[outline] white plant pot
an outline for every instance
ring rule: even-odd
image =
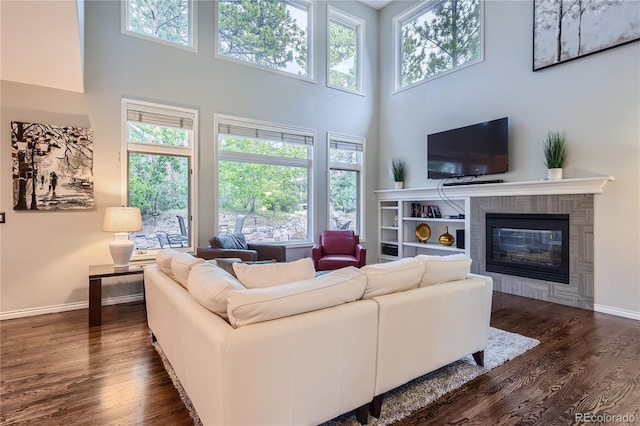
[[[561,168],[550,168],[552,169],[548,169],[548,180],[561,180],[563,177],[563,169]]]
[[[403,182],[395,182],[395,189],[403,189]]]

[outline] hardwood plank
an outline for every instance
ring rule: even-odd
[[[192,421],[151,343],[144,304],[136,303],[103,307],[103,325],[89,329],[86,323],[87,314],[84,310],[4,321],[0,322],[0,423],[5,424],[156,424],[189,425]],[[635,416],[635,421],[640,423],[640,322],[496,292],[493,297],[492,326],[536,338],[542,342],[539,346],[444,396],[429,406],[396,423],[400,425],[465,425],[580,424],[575,415],[581,413]]]

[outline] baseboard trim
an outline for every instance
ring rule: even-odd
[[[44,307],[30,308],[4,312],[0,312],[0,321],[5,320],[27,317],[47,314],[64,312],[83,309],[88,309],[88,301],[57,305],[53,305]],[[144,300],[144,295],[143,293],[102,299],[102,305],[105,306],[140,301]]]
[[[594,304],[594,311],[598,312],[617,316],[631,319],[640,321],[640,312],[638,312],[617,308],[612,307],[598,304]]]

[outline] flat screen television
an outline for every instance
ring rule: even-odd
[[[428,179],[442,179],[462,177],[474,177],[486,175],[504,173],[508,171],[508,117],[497,119],[428,135],[427,146]]]

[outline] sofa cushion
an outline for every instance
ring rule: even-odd
[[[464,279],[470,272],[470,267],[473,260],[464,254],[454,254],[456,255],[443,256],[417,255],[416,259],[424,263],[425,267],[424,274],[420,283],[420,287],[446,282]]]
[[[367,284],[363,298],[367,299],[383,295],[411,289],[418,287],[423,276],[425,264],[413,258],[405,258],[385,263],[367,265],[361,268],[361,271],[365,272],[368,279]]]
[[[211,247],[215,248],[230,249],[236,249],[246,250],[248,249],[248,245],[243,234],[239,233],[232,234],[228,233],[229,234],[221,234],[210,239],[210,243]]]
[[[219,267],[218,267],[205,262],[194,265],[189,275],[187,288],[191,296],[202,306],[224,318],[227,319],[227,297],[230,290],[240,290],[244,288],[238,280]]]
[[[218,258],[216,264],[231,275],[237,278],[235,271],[233,268],[233,263],[242,263],[252,265],[259,264],[263,264],[276,263],[276,260],[248,261],[244,261],[239,258]]]
[[[262,288],[280,285],[302,280],[313,278],[315,274],[315,268],[312,258],[304,258],[294,261],[288,262],[261,264],[252,264],[237,262],[232,264],[236,276],[245,288]]]
[[[188,277],[191,270],[197,264],[206,262],[203,259],[197,258],[187,253],[180,253],[172,257],[171,263],[171,267],[174,279],[180,284],[187,289],[188,281]]]
[[[168,248],[167,249],[163,249],[159,251],[156,257],[155,261],[158,266],[159,270],[161,271],[173,279],[173,273],[171,267],[171,261],[174,256],[180,253],[176,250]]]
[[[234,328],[250,324],[294,315],[326,308],[357,300],[362,297],[367,281],[366,275],[355,267],[348,267],[314,278],[295,282],[283,285],[257,289],[231,290],[228,295],[228,314],[230,323]]]

